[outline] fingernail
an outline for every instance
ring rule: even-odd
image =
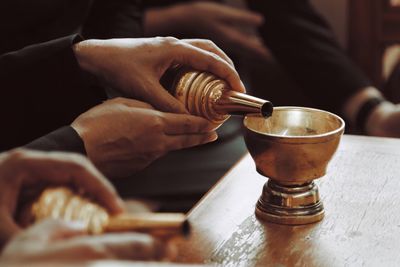
[[[176,112],[184,114],[188,114],[190,115],[189,111],[186,108],[181,102],[178,102],[174,104],[170,108]]]
[[[215,123],[208,122],[207,125],[206,125],[200,130],[205,133],[206,133],[215,131],[216,129],[219,125],[213,124]]]
[[[209,136],[206,138],[206,142],[212,142],[218,139],[218,137],[217,133],[213,132],[215,133],[213,133]]]

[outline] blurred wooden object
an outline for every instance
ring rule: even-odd
[[[317,182],[325,205],[326,216],[321,222],[303,226],[287,226],[261,222],[254,217],[255,205],[266,179],[256,172],[254,163],[248,154],[229,171],[189,214],[192,230],[192,234],[188,240],[177,242],[180,252],[179,261],[189,263],[203,263],[218,264],[225,266],[398,266],[400,259],[398,251],[400,244],[400,182],[400,139],[353,136],[345,135],[334,158],[329,165],[327,176]]]
[[[349,17],[348,46],[350,55],[353,59],[364,71],[377,87],[383,87],[384,83],[383,74],[383,57],[387,47],[400,43],[400,4],[398,0],[348,0],[349,10]]]

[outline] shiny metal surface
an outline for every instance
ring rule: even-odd
[[[246,145],[256,165],[257,171],[270,179],[264,188],[263,193],[257,205],[256,213],[261,218],[273,222],[285,224],[301,224],[314,222],[323,218],[323,207],[320,201],[317,188],[312,181],[325,175],[327,166],[338,146],[344,130],[344,121],[337,115],[324,111],[315,109],[298,107],[275,107],[271,118],[264,118],[259,115],[249,115],[245,117],[244,122],[245,129],[244,134]]]
[[[273,107],[272,103],[266,100],[262,99],[242,93],[230,90],[223,90],[221,97],[217,100],[213,106],[215,111],[218,113],[224,114],[229,113],[227,114],[244,115],[253,113],[256,114],[260,114],[264,117],[270,117],[273,111]]]
[[[263,220],[283,224],[294,225],[298,225],[312,223],[321,220],[324,215],[323,203],[320,200],[318,189],[314,182],[307,183],[302,185],[294,186],[280,185],[275,181],[270,179],[264,186],[262,195],[259,199],[256,206],[256,213],[257,217]]]
[[[255,161],[258,172],[265,176],[278,181],[283,184],[294,184],[304,183],[320,177],[325,174],[327,165],[337,148],[340,138],[344,131],[344,121],[337,115],[324,111],[310,108],[290,107],[276,107],[271,117],[266,119],[258,115],[249,115],[245,117],[244,122],[245,129],[244,136],[247,147],[250,153]]]
[[[266,117],[271,115],[273,107],[271,103],[268,101],[230,90],[228,86],[224,81],[209,73],[191,70],[182,67],[178,72],[173,83],[171,91],[178,100],[183,103],[191,114],[204,117],[218,126],[220,125],[232,115],[245,115],[251,113],[261,114]]]

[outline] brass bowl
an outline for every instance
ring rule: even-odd
[[[327,166],[338,146],[344,130],[345,123],[339,116],[322,110],[299,107],[275,107],[271,117],[267,118],[257,115],[247,115],[244,119],[245,130],[244,135],[246,145],[256,165],[257,171],[262,175],[270,178],[269,182],[264,186],[263,193],[257,205],[259,216],[266,220],[286,224],[301,224],[314,222],[323,218],[323,207],[320,201],[317,188],[312,181],[325,175]]]

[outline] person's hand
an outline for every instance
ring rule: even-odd
[[[148,104],[135,100],[123,98],[115,98],[93,108],[80,116],[72,123],[72,127],[76,130],[83,140],[89,159],[104,173],[109,177],[120,177],[127,176],[138,170],[142,169],[161,156],[170,151],[195,146],[216,140],[217,136],[211,123],[205,119],[187,114],[164,113],[154,109]]]
[[[224,4],[205,1],[203,2],[197,1],[190,2],[167,7],[147,9],[145,14],[144,25],[145,32],[147,36],[165,35],[192,37],[209,39],[213,41],[226,52],[240,55],[244,55],[255,58],[269,58],[269,51],[263,43],[257,32],[257,27],[263,23],[263,19],[262,15],[252,11],[230,7]]]
[[[56,220],[46,220],[32,226],[18,235],[10,241],[4,249],[0,259],[0,264],[22,266],[26,266],[45,264],[56,263],[60,264],[73,263],[79,263],[80,266],[88,261],[103,259],[136,260],[158,260],[175,256],[171,253],[175,252],[160,241],[153,239],[150,235],[135,233],[126,233],[106,234],[95,236],[87,236],[84,226],[78,223],[67,222]]]
[[[113,214],[121,212],[123,208],[122,200],[118,196],[112,185],[106,179],[86,158],[77,154],[56,152],[49,153],[19,149],[0,154],[0,248],[9,239],[21,229],[19,224],[15,220],[17,210],[25,203],[33,200],[33,198],[38,196],[43,189],[48,186],[65,185],[73,187],[80,191],[85,193],[106,208]]]
[[[171,37],[157,37],[155,38],[121,39],[99,40],[87,40],[74,45],[74,51],[79,64],[83,70],[90,72],[100,79],[102,83],[119,91],[125,96],[145,101],[149,103],[159,110],[180,113],[187,113],[184,106],[161,86],[160,79],[167,69],[178,64],[189,66],[197,70],[210,72],[227,81],[233,90],[244,91],[244,87],[230,59],[215,44],[207,40],[181,40]]]
[[[371,114],[367,121],[366,128],[367,134],[374,136],[391,137],[395,137],[400,138],[400,104],[396,105],[387,101],[379,105]]]

